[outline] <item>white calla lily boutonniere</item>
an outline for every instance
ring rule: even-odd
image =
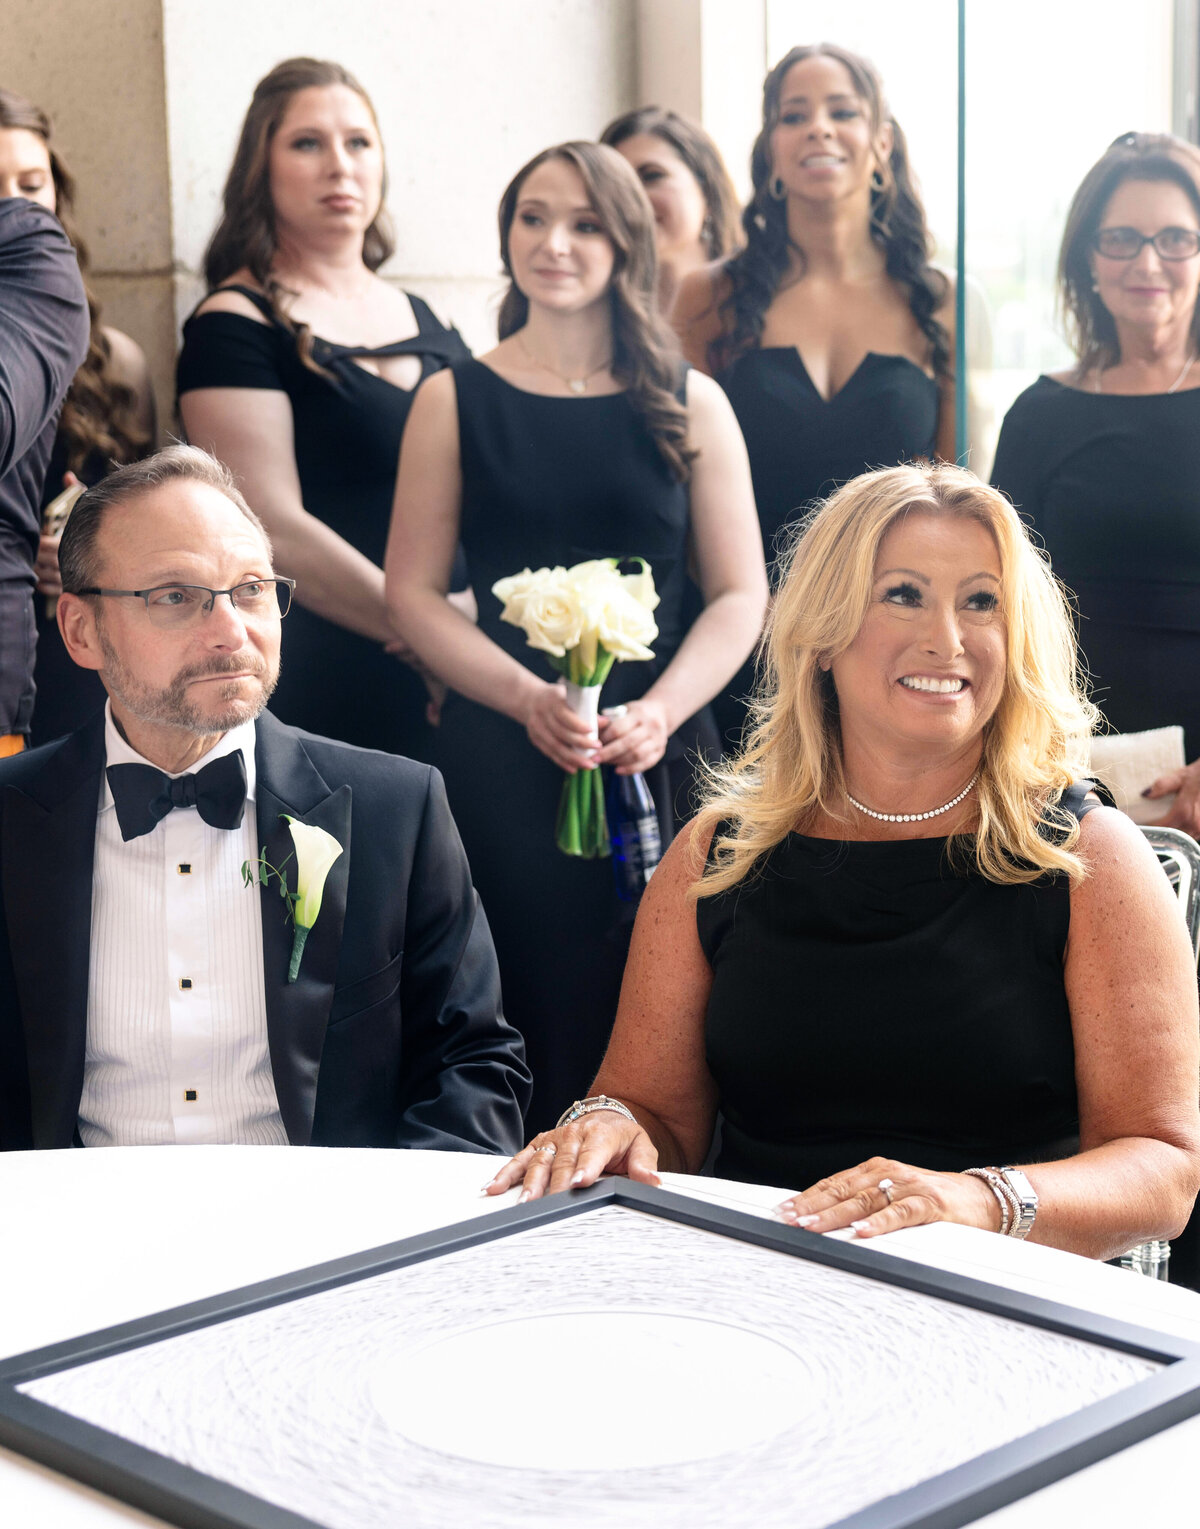
[[[296,889],[289,890],[285,873],[287,861],[279,868],[269,865],[263,849],[258,862],[245,862],[242,867],[244,884],[268,885],[272,877],[278,879],[280,894],[287,905],[287,915],[295,926],[287,979],[290,984],[297,980],[306,940],[320,913],[325,884],[330,870],[343,851],[343,847],[335,837],[320,827],[303,823],[287,814],[280,814],[288,824],[293,841],[296,864]]]

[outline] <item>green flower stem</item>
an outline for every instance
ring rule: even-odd
[[[297,923],[294,930],[294,937],[288,972],[288,982],[293,983],[297,980],[303,952],[310,929]]]

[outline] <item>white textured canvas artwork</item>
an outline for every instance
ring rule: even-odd
[[[690,1529],[709,1524],[817,1529],[1135,1384],[1163,1367],[1124,1352],[619,1206],[611,1206],[289,1301],[25,1383],[21,1392],[332,1529],[540,1529]]]

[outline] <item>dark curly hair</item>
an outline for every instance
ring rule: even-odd
[[[89,266],[88,250],[73,223],[75,182],[60,154],[52,145],[50,119],[38,106],[16,93],[0,87],[0,129],[27,131],[42,139],[47,149],[56,201],[56,215],[75,250],[85,289],[90,321],[88,352],[64,400],[58,428],[66,448],[66,468],[78,474],[94,453],[108,462],[129,463],[142,456],[151,442],[136,420],[136,393],[111,374],[112,350],[101,324],[101,307],[88,282]]]
[[[705,201],[706,215],[702,235],[708,260],[722,259],[740,248],[742,241],[738,199],[727,169],[714,142],[704,129],[672,110],[652,105],[631,110],[614,119],[602,131],[599,141],[616,149],[630,137],[646,134],[656,136],[672,148],[696,180]]]
[[[664,461],[676,481],[687,481],[696,452],[687,443],[687,413],[676,396],[682,367],[675,338],[659,312],[656,299],[657,267],[653,212],[639,178],[624,158],[614,149],[592,142],[572,141],[546,149],[521,168],[503,193],[498,212],[501,258],[510,283],[499,312],[498,330],[501,340],[523,328],[528,318],[528,301],[513,277],[509,248],[509,235],[523,184],[530,174],[546,162],[557,158],[572,166],[582,179],[590,201],[614,248],[614,264],[609,290],[613,346],[612,375],[625,386],[631,403],[644,420]]]
[[[209,291],[223,285],[238,269],[247,268],[258,282],[278,318],[296,333],[298,358],[311,370],[326,375],[312,357],[313,338],[309,326],[289,318],[282,299],[295,295],[278,281],[271,270],[277,247],[269,171],[270,146],[294,95],[305,88],[343,86],[360,96],[375,119],[374,107],[364,88],[348,70],[334,62],[298,57],[281,61],[256,85],[223,192],[223,212],[205,253],[203,268]],[[394,252],[394,238],[384,205],[387,189],[385,170],[379,210],[364,234],[362,260],[369,270],[376,271]]]
[[[1081,373],[1098,366],[1114,365],[1121,359],[1114,320],[1093,287],[1090,259],[1094,239],[1108,203],[1120,185],[1127,181],[1157,181],[1176,185],[1186,193],[1200,221],[1200,148],[1173,135],[1130,132],[1119,136],[1082,180],[1068,211],[1059,260],[1059,300],[1068,335],[1077,356]],[[1192,325],[1193,344],[1200,347],[1200,303],[1196,304]]]
[[[870,62],[836,44],[824,43],[794,47],[767,74],[763,88],[763,121],[751,153],[752,197],[742,216],[747,245],[724,266],[731,290],[722,304],[723,331],[710,346],[710,363],[717,372],[760,343],[766,311],[776,294],[796,250],[788,236],[786,204],[770,195],[771,160],[769,139],[778,122],[781,92],[786,75],[795,65],[815,56],[828,56],[847,69],[857,93],[867,108],[873,132],[887,123],[893,130],[893,145],[883,185],[871,188],[870,235],[885,254],[887,275],[907,292],[911,312],[930,346],[935,376],[950,376],[952,368],[948,331],[934,316],[950,290],[946,277],[930,264],[932,245],[921,200],[911,173],[904,134],[887,107],[880,79]]]

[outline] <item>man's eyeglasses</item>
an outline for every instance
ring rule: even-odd
[[[1167,227],[1150,236],[1144,236],[1131,227],[1109,227],[1099,229],[1093,239],[1093,247],[1097,253],[1108,258],[1120,260],[1132,260],[1139,255],[1144,245],[1151,244],[1163,261],[1181,261],[1200,255],[1200,230],[1178,227]]]
[[[278,577],[246,582],[228,589],[217,590],[192,584],[171,584],[136,590],[90,587],[78,590],[77,594],[110,597],[135,597],[143,600],[151,624],[164,629],[180,629],[194,625],[211,611],[218,596],[227,595],[235,609],[246,618],[259,620],[281,619],[288,613],[296,580],[289,578]]]

